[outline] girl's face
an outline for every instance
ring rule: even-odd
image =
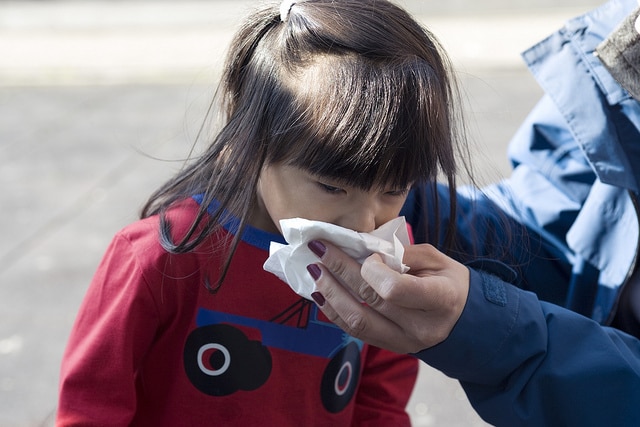
[[[385,223],[397,217],[406,199],[409,188],[375,188],[367,191],[343,184],[338,181],[314,175],[300,168],[278,164],[264,166],[260,176],[257,189],[257,207],[251,218],[251,225],[264,230],[281,233],[279,220],[297,217],[330,223],[360,232],[370,232]]]

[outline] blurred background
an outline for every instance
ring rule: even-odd
[[[108,242],[117,230],[136,219],[140,207],[152,190],[177,170],[192,145],[213,92],[227,44],[240,18],[257,3],[250,0],[191,0],[176,2],[154,0],[0,1],[0,427],[53,426],[57,395],[58,371],[63,349],[80,301]],[[512,134],[542,93],[520,60],[519,53],[560,27],[566,20],[601,4],[592,0],[485,0],[413,1],[398,1],[434,32],[453,58],[466,96],[465,108],[474,148],[474,166],[481,182],[492,182],[509,173],[505,148]],[[420,379],[408,408],[415,426],[486,426],[472,411],[458,383],[423,365]]]

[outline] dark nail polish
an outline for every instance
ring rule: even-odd
[[[321,274],[321,269],[315,264],[309,264],[306,268],[314,280],[318,280],[320,278]]]
[[[311,294],[311,296],[314,300],[318,306],[322,307],[325,303],[325,299],[321,293],[316,291]]]
[[[322,258],[326,251],[326,249],[325,245],[321,242],[317,240],[313,240],[308,243],[308,246],[311,251],[320,258]]]

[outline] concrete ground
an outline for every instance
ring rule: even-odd
[[[225,47],[236,22],[253,1],[53,1],[0,1],[0,253],[0,427],[48,426],[53,424],[60,359],[76,311],[97,264],[113,233],[136,218],[139,208],[151,191],[179,168],[196,135],[214,86]],[[474,162],[482,182],[494,181],[509,172],[505,152],[506,142],[542,93],[519,60],[518,53],[560,26],[565,20],[598,4],[593,1],[486,1],[480,6],[472,1],[426,2],[416,0],[401,2],[435,32],[454,59],[468,100],[466,107],[476,155]],[[486,426],[473,411],[459,384],[424,365],[409,408],[415,426]]]

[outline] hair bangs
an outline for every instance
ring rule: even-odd
[[[424,95],[431,88],[432,70],[421,60],[425,72],[416,74],[415,64],[399,63],[381,63],[353,55],[328,55],[311,65],[307,64],[289,79],[289,83],[282,88],[288,94],[279,98],[292,104],[290,109],[279,106],[280,118],[288,122],[278,127],[278,135],[271,135],[271,152],[268,162],[285,162],[320,176],[326,176],[363,189],[379,186],[405,187],[415,182],[433,179],[437,174],[439,154],[430,151],[434,145],[429,141],[430,113],[429,98]]]

